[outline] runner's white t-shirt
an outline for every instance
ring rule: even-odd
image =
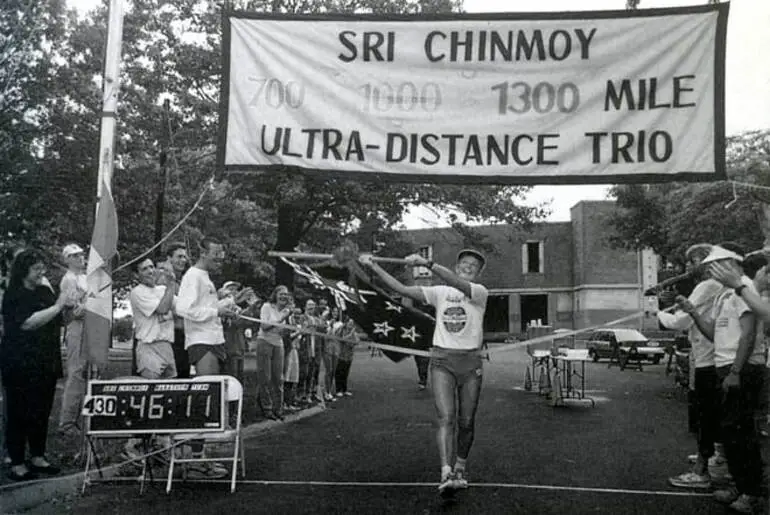
[[[421,287],[427,303],[436,308],[436,325],[433,338],[433,345],[440,348],[459,350],[473,350],[481,347],[483,338],[483,320],[489,291],[482,285],[471,282],[471,294],[470,298],[454,287],[443,285]]]

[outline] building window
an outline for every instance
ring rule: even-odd
[[[433,250],[431,245],[426,246],[419,247],[418,253],[421,257],[429,261],[433,259]],[[413,277],[432,277],[432,272],[428,268],[424,267],[414,267],[413,272]]]
[[[528,241],[523,244],[522,250],[523,274],[544,273],[544,246],[542,241]]]

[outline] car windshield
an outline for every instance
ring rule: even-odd
[[[611,331],[615,334],[617,341],[622,342],[647,342],[648,340],[643,334],[636,330],[632,329],[615,329]]]

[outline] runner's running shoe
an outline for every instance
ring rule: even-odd
[[[454,480],[453,484],[455,488],[459,490],[468,488],[468,478],[466,470],[459,470],[455,469],[454,474]]]

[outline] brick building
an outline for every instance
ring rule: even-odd
[[[483,226],[476,228],[493,251],[487,253],[487,263],[481,281],[490,291],[484,329],[488,338],[495,339],[524,333],[529,322],[534,320],[553,328],[577,329],[599,324],[641,311],[643,304],[642,290],[655,281],[655,257],[650,251],[636,252],[609,248],[607,241],[608,230],[607,221],[614,211],[614,201],[582,201],[571,208],[571,222],[537,223],[528,232],[510,225]],[[424,256],[439,263],[451,266],[458,251],[465,246],[462,236],[452,228],[405,230],[401,236]],[[417,284],[432,284],[431,272],[422,268],[412,271]],[[639,327],[641,322],[632,323],[628,327]]]

